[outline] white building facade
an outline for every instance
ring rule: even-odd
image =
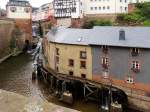
[[[53,2],[49,3],[43,5],[36,10],[32,13],[32,21],[46,20],[47,20],[54,16],[54,13]]]
[[[85,0],[83,1],[84,7],[84,14],[86,15],[90,14],[88,15],[93,14],[113,14],[124,13],[128,13],[128,4],[131,3],[137,3],[146,2],[150,1],[150,0]]]
[[[9,1],[6,6],[7,14],[7,18],[18,19],[31,19],[31,14],[32,10],[31,6],[29,2],[25,0],[9,0]]]

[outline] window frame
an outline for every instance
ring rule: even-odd
[[[56,55],[59,55],[59,48],[56,48]]]
[[[130,84],[134,84],[135,82],[134,78],[132,77],[134,76],[127,76],[125,80],[126,83]]]
[[[140,72],[141,70],[141,64],[139,60],[132,60],[131,65],[131,70],[136,73]]]
[[[132,57],[135,57],[140,55],[141,50],[138,48],[131,48],[131,49],[130,53]]]
[[[82,60],[80,61],[80,67],[81,69],[86,69],[86,61],[82,61]],[[83,65],[85,65],[83,66]],[[83,64],[84,63],[84,64]]]
[[[81,78],[87,79],[86,78],[86,74],[81,74]]]
[[[101,60],[101,64],[104,69],[108,69],[109,65],[109,57],[102,57]]]
[[[73,59],[69,59],[68,62],[69,67],[74,67],[74,60]]]
[[[74,74],[74,73],[71,69],[69,72],[69,76],[73,76]],[[71,73],[72,73],[72,74],[71,75]]]
[[[87,52],[85,51],[80,51],[80,59],[87,59]],[[85,56],[84,57],[84,55],[85,55]]]

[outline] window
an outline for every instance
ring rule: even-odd
[[[73,59],[69,59],[69,66],[72,67],[74,66],[74,60]]]
[[[59,64],[59,58],[60,57],[56,56],[56,64]]]
[[[93,7],[91,7],[91,10],[93,10]]]
[[[27,14],[28,12],[29,14],[30,8],[24,8],[24,10]]]
[[[76,12],[76,8],[72,8],[72,12]]]
[[[140,52],[140,49],[136,48],[132,48],[131,51],[131,55],[134,56],[139,56]]]
[[[127,7],[125,7],[125,11],[127,11]]]
[[[126,78],[126,82],[132,84],[134,83],[134,81],[133,77],[130,76]]]
[[[95,7],[95,10],[97,10],[97,7]]]
[[[56,48],[56,55],[59,55],[59,48]]]
[[[80,68],[86,68],[86,61],[80,61]]]
[[[80,58],[82,59],[86,59],[87,58],[86,51],[80,51]]]
[[[109,78],[109,72],[107,71],[103,71],[102,74],[103,78],[105,79]]]
[[[59,71],[59,69],[57,65],[56,70],[58,73]]]
[[[108,53],[108,46],[102,46],[102,52],[106,54]]]
[[[105,6],[103,6],[103,10],[105,10]]]
[[[110,6],[107,6],[108,11],[110,8]]]
[[[120,10],[122,13],[123,8],[124,7],[120,6]]]
[[[73,76],[74,72],[73,74],[73,71],[69,71],[69,75],[72,76]]]
[[[15,7],[10,7],[10,11],[12,12],[16,12],[17,8]]]
[[[132,66],[131,70],[133,70],[135,72],[140,72],[140,65],[139,61],[132,61]]]
[[[103,57],[101,61],[101,63],[103,67],[103,68],[108,69],[109,63],[109,59],[105,57]]]
[[[81,74],[82,79],[83,78],[86,78],[86,74]]]

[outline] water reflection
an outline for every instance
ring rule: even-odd
[[[84,112],[98,112],[98,107],[93,103],[88,102],[86,103],[82,101],[78,101],[72,106],[59,102],[58,100],[54,95],[47,84],[37,80],[33,81],[32,80],[32,75],[31,77],[32,71],[32,57],[26,54],[21,54],[21,55],[17,57],[13,57],[9,59],[1,64],[0,65],[0,89],[2,89],[13,92],[21,94],[25,96],[31,97],[42,101],[47,101],[60,105],[67,107],[77,109],[75,110],[80,110]]]

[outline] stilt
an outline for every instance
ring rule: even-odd
[[[50,76],[50,86],[52,90],[53,88],[54,77],[52,76]]]

